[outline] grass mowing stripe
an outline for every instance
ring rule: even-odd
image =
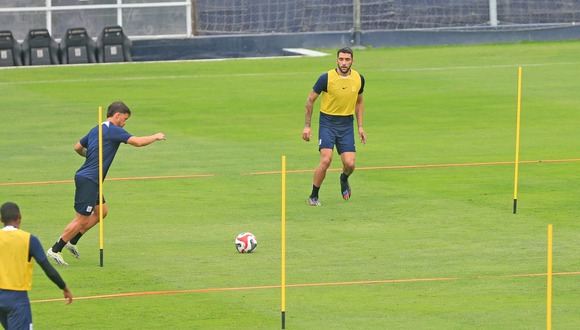
[[[279,289],[281,285],[268,285],[266,286],[253,286],[243,287],[221,288],[194,289],[188,290],[174,290],[162,291],[140,292],[123,293],[78,297],[73,298],[76,300],[99,299],[108,298],[117,298],[141,296],[164,295],[190,293],[220,292],[223,291],[238,291],[268,289]],[[337,282],[315,283],[287,284],[286,287],[308,287],[331,286],[360,285],[385,284],[394,283],[424,282],[447,281],[455,281],[462,280],[462,278],[424,278],[402,279],[378,280],[359,281]],[[540,273],[536,274],[516,274],[492,276],[472,276],[473,279],[508,278],[519,277],[533,277],[546,276],[546,273]],[[52,299],[34,300],[30,303],[61,302],[62,298]],[[580,271],[576,272],[556,272],[552,275],[560,276],[575,275],[580,275]]]
[[[394,169],[414,169],[429,168],[452,167],[472,167],[481,166],[504,165],[513,165],[515,162],[509,162],[483,162],[471,163],[449,164],[436,164],[414,165],[400,165],[384,166],[362,167],[357,168],[357,170],[371,170]],[[148,180],[171,179],[201,178],[219,176],[216,174],[194,174],[192,175],[177,175],[155,176],[126,177],[124,178],[110,178],[106,181],[127,181]],[[0,183],[0,186],[42,185],[52,184],[73,183],[75,180],[57,180],[55,181],[18,182],[10,183]],[[555,163],[575,162],[580,161],[580,159],[561,159],[559,160],[538,160],[520,161],[520,164]],[[240,175],[265,175],[280,174],[280,171],[267,171],[265,172],[258,172],[244,173]],[[305,173],[312,172],[315,170],[310,169],[306,170],[287,170],[286,173]],[[342,168],[331,168],[327,171],[340,171]]]
[[[179,175],[157,176],[143,176],[137,177],[115,178],[111,178],[105,180],[107,181],[133,181],[140,180],[163,179],[177,179],[200,178],[210,177],[217,176],[214,174],[201,174],[199,175]],[[70,183],[74,183],[74,180],[58,180],[56,181],[48,181],[28,182],[6,183],[0,183],[0,186],[9,186],[32,185],[42,185],[53,184]]]
[[[580,62],[552,62],[550,63],[541,63],[519,64],[494,65],[480,66],[469,66],[447,67],[418,68],[389,69],[379,69],[376,71],[391,72],[404,72],[427,71],[441,71],[464,70],[470,70],[493,69],[497,69],[512,68],[520,66],[527,67],[541,67],[548,66],[571,65],[576,65]]]
[[[476,46],[371,49],[356,51],[356,67],[367,77],[365,127],[373,139],[357,155],[358,169],[397,165],[433,164],[440,167],[360,170],[353,182],[360,189],[354,199],[344,204],[332,177],[322,196],[327,207],[310,209],[303,201],[311,186],[311,173],[292,173],[288,186],[288,282],[294,284],[339,283],[387,279],[462,278],[456,281],[407,282],[395,285],[339,285],[294,287],[288,294],[289,326],[297,329],[531,329],[545,324],[545,226],[554,223],[556,271],[579,271],[577,162],[526,165],[520,181],[526,194],[516,218],[511,212],[513,165],[443,167],[439,165],[513,161],[516,63],[576,63],[580,42]],[[280,155],[287,155],[290,170],[314,169],[318,162],[316,145],[305,146],[300,137],[304,98],[319,74],[335,66],[332,57],[269,60],[61,67],[1,71],[0,82],[57,81],[53,84],[2,85],[5,128],[0,132],[0,153],[3,157],[0,183],[71,179],[81,160],[69,149],[93,121],[95,107],[120,98],[137,110],[129,128],[133,134],[146,134],[159,131],[176,138],[144,149],[128,148],[119,153],[109,177],[128,178],[215,173],[211,179],[174,179],[109,181],[106,196],[111,209],[106,221],[106,266],[99,270],[98,231],[90,231],[81,241],[83,258],[59,270],[77,298],[132,292],[163,292],[207,288],[242,288],[280,284],[279,174],[250,176],[245,173],[278,171]],[[33,304],[36,328],[131,329],[271,329],[279,326],[280,289],[215,291],[207,294],[167,294],[118,299],[89,299],[64,307],[62,302]],[[580,157],[577,124],[580,119],[578,65],[552,65],[526,68],[523,98],[521,160],[562,160]],[[72,184],[0,186],[0,194],[22,206],[25,228],[49,246],[75,214],[70,204],[75,189]],[[579,325],[578,276],[558,276],[554,288],[554,328],[573,329]],[[239,256],[232,243],[237,233],[248,230],[256,234],[261,245],[255,254]],[[62,297],[54,285],[37,268],[31,301]],[[540,274],[533,276],[474,280],[473,276]],[[465,69],[420,71],[425,68],[463,67]],[[84,79],[105,79],[95,82],[57,83]],[[176,79],[185,75],[202,78]]]
[[[371,170],[394,169],[415,169],[428,168],[451,167],[485,166],[500,165],[513,165],[515,162],[480,162],[476,163],[448,164],[405,165],[382,166],[366,167],[360,167],[356,170]],[[211,177],[218,176],[215,174],[201,174],[197,175],[177,175],[155,176],[126,177],[124,178],[110,178],[106,181],[127,181],[169,179],[177,179],[200,178]],[[12,183],[0,183],[0,186],[42,185],[52,184],[73,183],[75,180],[57,180],[55,181],[18,182]],[[520,164],[551,163],[556,163],[575,162],[580,161],[580,159],[562,159],[560,160],[540,160],[520,161]],[[263,175],[280,174],[280,171],[268,171],[266,172],[254,172],[242,174],[240,175]],[[306,173],[315,171],[310,169],[311,170],[287,170],[286,173]],[[340,171],[340,168],[332,168],[328,171]]]
[[[319,74],[319,72],[293,72],[271,73],[264,72],[260,73],[244,73],[191,75],[175,76],[153,76],[135,77],[119,78],[119,77],[87,79],[46,80],[41,80],[17,82],[0,82],[0,85],[36,85],[60,83],[75,83],[98,82],[125,81],[140,81],[151,80],[155,81],[162,80],[187,79],[227,78],[236,77],[244,77],[277,76],[286,75],[284,76],[311,74]],[[410,72],[433,71],[477,70],[486,69],[498,69],[511,68],[519,66],[530,67],[540,67],[562,65],[576,65],[580,62],[563,62],[559,63],[556,62],[552,63],[543,63],[521,64],[477,66],[440,67],[421,68],[385,69],[377,69],[374,71],[385,72]]]
[[[415,169],[428,168],[451,167],[470,167],[500,165],[512,165],[515,163],[506,161],[507,162],[484,162],[470,163],[448,164],[437,164],[415,165],[400,165],[384,166],[362,167],[357,167],[357,170],[370,170],[393,169]],[[538,160],[520,161],[519,164],[551,163],[556,163],[575,162],[580,161],[580,159],[562,159],[560,160]],[[279,174],[281,171],[272,171],[270,172],[258,172],[248,173],[245,175],[256,175]],[[288,173],[297,173],[314,172],[314,170],[287,170]],[[333,168],[328,171],[338,171],[343,170],[340,168]]]

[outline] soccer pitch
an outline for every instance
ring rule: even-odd
[[[83,160],[73,150],[73,144],[98,122],[98,107],[120,99],[134,111],[125,128],[135,136],[164,132],[168,139],[145,148],[121,147],[103,187],[110,213],[105,222],[104,268],[99,267],[99,232],[97,226],[80,241],[81,260],[62,253],[71,266],[58,268],[77,300],[65,307],[60,290],[36,267],[31,297],[35,329],[280,329],[281,287],[281,157],[286,155],[286,280],[286,329],[541,329],[546,327],[547,226],[553,224],[553,329],[572,329],[580,326],[578,191],[580,99],[580,42],[492,45],[355,50],[354,67],[365,76],[365,129],[369,143],[357,146],[357,169],[351,178],[352,200],[343,202],[339,190],[340,159],[336,155],[320,192],[322,207],[310,207],[305,203],[311,188],[312,173],[319,160],[316,143],[301,140],[305,99],[319,75],[335,66],[335,50],[326,50],[328,57],[267,59],[18,68],[0,71],[2,106],[0,202],[13,201],[21,205],[24,229],[38,236],[47,250],[74,215],[72,178]],[[518,200],[518,214],[512,214],[516,128],[517,71],[523,69]],[[257,236],[258,246],[253,254],[237,254],[233,241],[237,234],[248,230]],[[316,137],[318,118],[315,114],[313,124]]]

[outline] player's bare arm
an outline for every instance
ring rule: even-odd
[[[146,146],[157,141],[164,140],[166,139],[165,134],[161,133],[158,133],[153,135],[147,136],[133,136],[128,139],[127,142],[129,144],[136,147],[141,147]]]
[[[363,124],[364,107],[363,94],[359,94],[357,100],[355,107],[355,111],[358,129],[359,136],[363,144],[366,144],[366,135],[364,131]]]
[[[315,102],[319,95],[319,94],[313,91],[311,91],[307,98],[305,108],[305,123],[302,136],[303,140],[307,141],[308,142],[310,141],[311,133],[311,124],[313,108]]]
[[[81,144],[78,140],[74,147],[75,152],[76,152],[81,156],[86,158],[87,149],[83,146]]]

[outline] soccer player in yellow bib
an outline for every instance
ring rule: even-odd
[[[42,246],[38,238],[30,233],[20,229],[21,215],[19,207],[15,203],[7,202],[0,207],[0,218],[4,226],[0,232],[0,323],[6,330],[19,329],[33,329],[32,316],[28,294],[32,287],[33,271],[33,259],[37,261],[45,273],[63,292],[67,304],[71,303],[73,299],[71,292],[57,271],[49,262]]]
[[[348,179],[355,169],[355,155],[356,151],[353,124],[355,115],[358,129],[358,134],[362,143],[366,144],[366,137],[363,127],[363,117],[364,109],[363,94],[365,81],[363,76],[351,68],[354,62],[353,52],[350,48],[346,47],[337,50],[337,67],[321,75],[315,84],[306,101],[305,110],[305,123],[302,135],[303,140],[309,142],[312,135],[311,122],[314,104],[318,97],[322,95],[320,110],[319,131],[318,145],[320,154],[320,162],[314,173],[312,191],[307,203],[312,206],[320,206],[319,195],[319,190],[325,178],[333,156],[335,146],[343,164],[340,179],[341,194],[344,200],[349,200],[351,196],[351,189]]]

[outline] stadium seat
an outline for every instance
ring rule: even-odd
[[[124,33],[122,27],[118,26],[110,26],[103,29],[97,40],[97,59],[99,63],[112,62],[131,62],[131,53],[130,53],[132,44],[128,37]]]
[[[22,66],[22,48],[18,41],[14,39],[11,31],[0,31],[0,67],[13,66]]]
[[[60,48],[61,64],[96,63],[96,44],[92,38],[87,33],[86,28],[72,28],[67,30],[65,35],[60,42]]]
[[[23,60],[24,65],[44,65],[59,64],[59,55],[58,57],[59,48],[58,44],[50,35],[47,29],[31,29],[23,41],[22,47],[24,53]]]

